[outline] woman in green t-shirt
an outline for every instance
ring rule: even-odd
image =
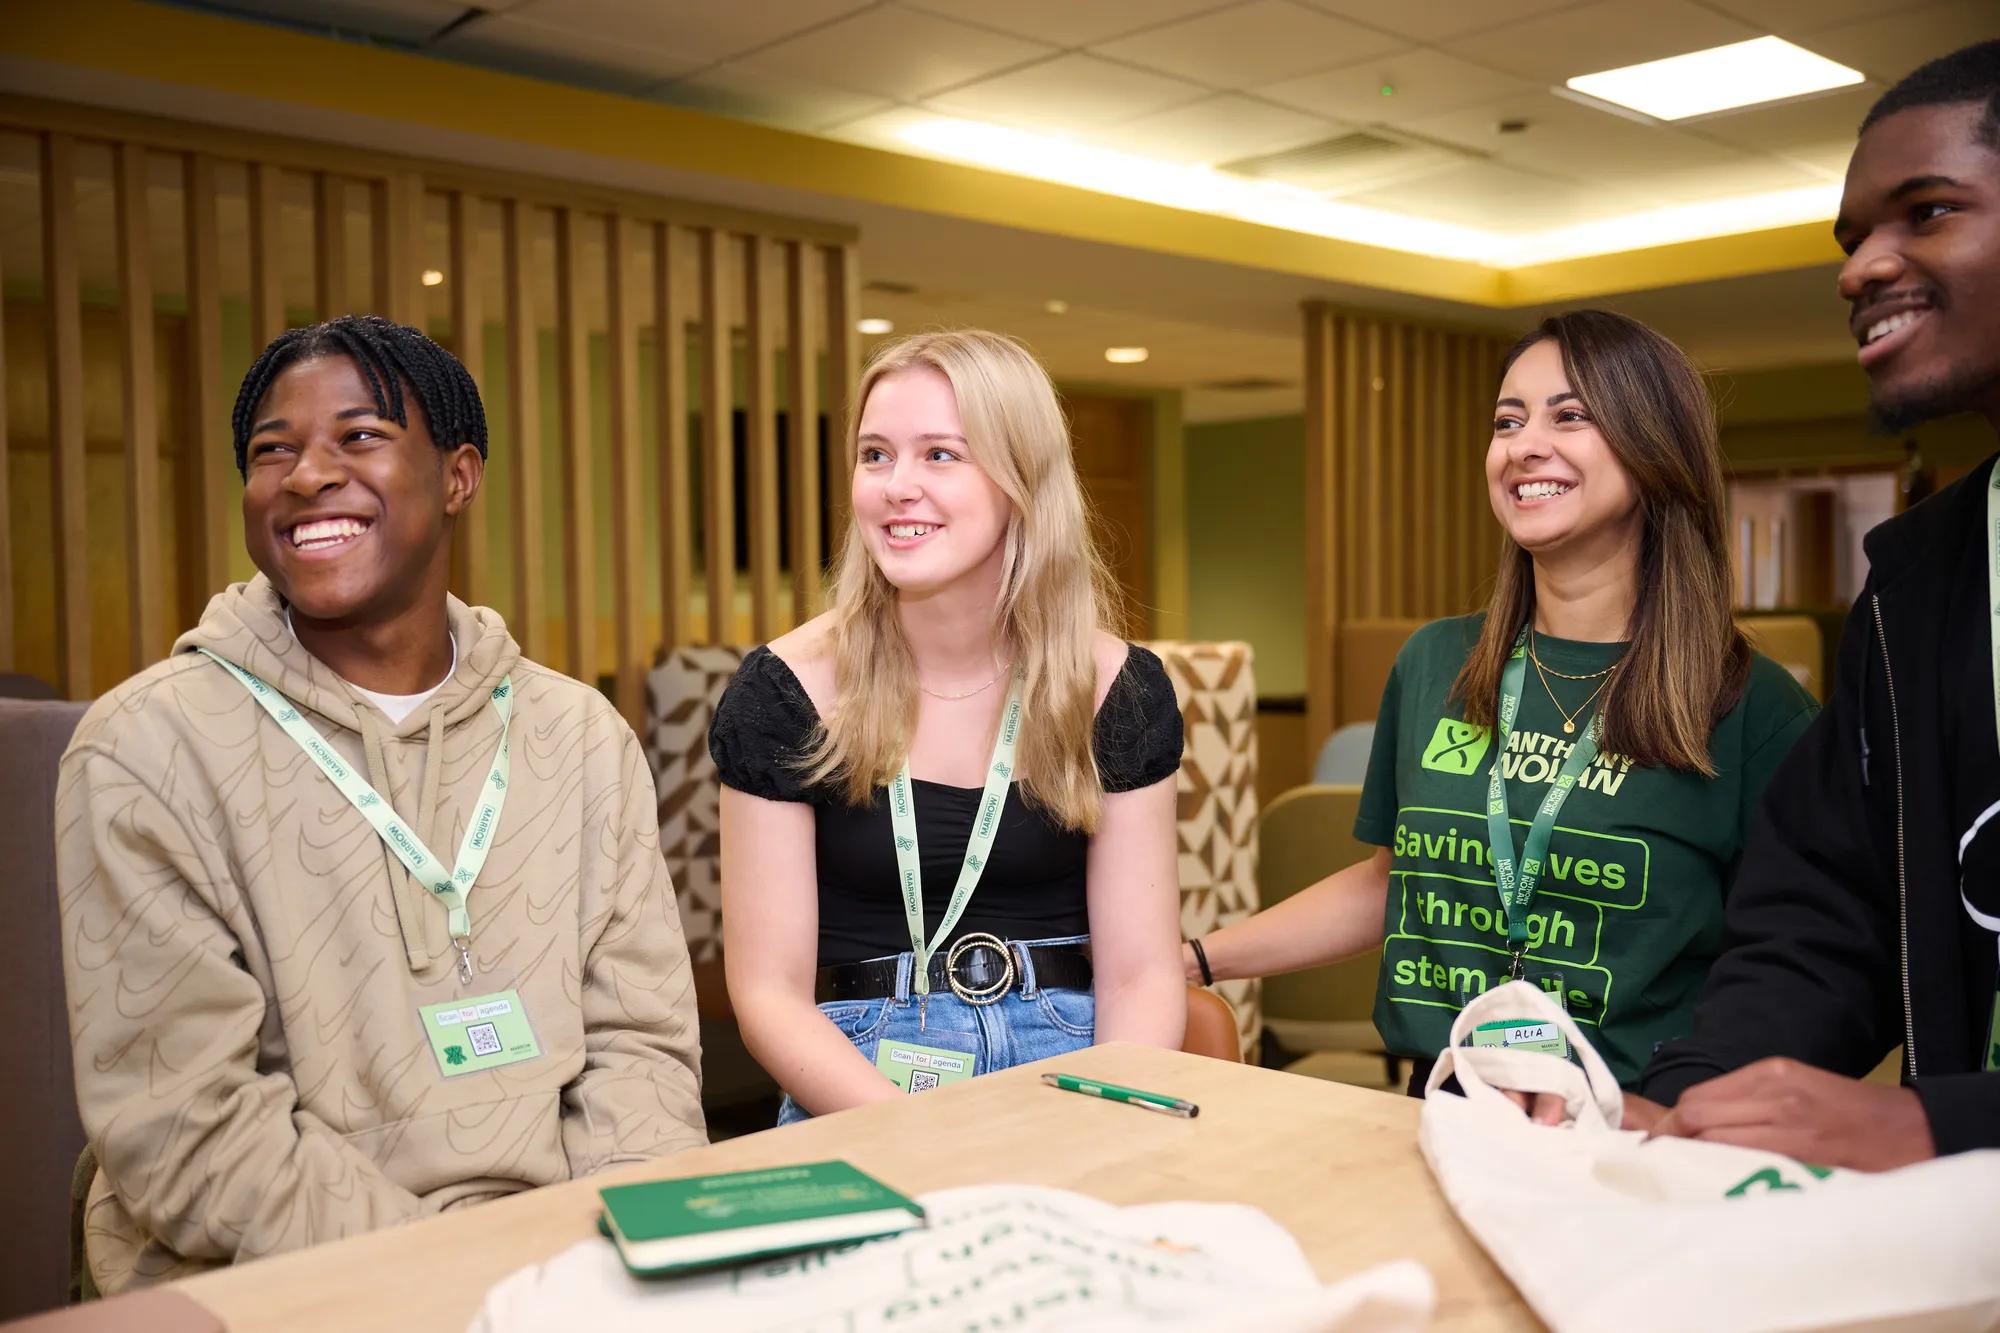
[[[1355,836],[1381,850],[1267,910],[1187,947],[1189,980],[1262,976],[1321,965],[1383,945],[1374,1020],[1390,1051],[1417,1062],[1411,1091],[1419,1091],[1459,1009],[1472,997],[1520,975],[1560,998],[1623,1084],[1634,1084],[1658,1043],[1687,1033],[1701,980],[1723,945],[1723,900],[1763,785],[1815,712],[1814,702],[1783,669],[1751,649],[1732,618],[1723,480],[1713,409],[1700,375],[1679,348],[1638,321],[1592,309],[1544,320],[1505,356],[1485,469],[1490,502],[1508,538],[1485,612],[1427,624],[1402,648],[1384,691]],[[1486,814],[1495,787],[1504,795],[1511,839],[1500,844]],[[1518,866],[1512,910],[1496,889],[1496,857]],[[1577,779],[1551,818],[1536,817],[1565,771]]]

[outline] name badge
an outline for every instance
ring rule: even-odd
[[[977,1057],[974,1053],[884,1039],[879,1043],[876,1063],[878,1070],[907,1093],[923,1092],[973,1077],[977,1072]]]
[[[443,1076],[447,1078],[488,1070],[538,1057],[542,1053],[518,993],[511,989],[492,994],[420,1007],[420,1021]]]
[[[1567,1042],[1558,1028],[1551,1023],[1502,1020],[1479,1025],[1471,1036],[1474,1047],[1503,1047],[1541,1052],[1567,1058],[1569,1053]]]

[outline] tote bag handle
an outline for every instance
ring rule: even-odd
[[[1586,1128],[1618,1129],[1622,1124],[1623,1096],[1615,1078],[1568,1012],[1537,985],[1517,979],[1477,997],[1461,1009],[1450,1030],[1450,1045],[1440,1053],[1427,1082],[1427,1097],[1454,1073],[1468,1102],[1512,1106],[1501,1090],[1562,1095],[1566,1119]],[[1481,1047],[1464,1044],[1483,1023],[1501,1021],[1546,1023],[1560,1030],[1581,1062],[1581,1067],[1563,1057],[1543,1052],[1494,1046]]]

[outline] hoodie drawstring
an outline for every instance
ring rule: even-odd
[[[409,966],[414,973],[424,971],[444,947],[436,935],[438,911],[430,896],[384,842],[377,840],[394,890],[392,896]],[[367,772],[371,785],[387,799],[391,790],[379,723],[371,708],[357,710]],[[442,710],[433,710],[432,753],[425,757],[424,789],[428,791],[430,809],[434,811],[436,800],[435,775],[441,766],[435,760],[435,748],[439,740],[438,723]],[[428,844],[430,832],[422,820],[415,825]]]

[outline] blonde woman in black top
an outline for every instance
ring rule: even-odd
[[[1178,953],[1174,778],[1182,746],[1175,695],[1156,657],[1107,632],[1107,584],[1090,541],[1066,426],[1047,374],[1019,344],[996,334],[965,331],[916,336],[882,348],[863,375],[848,433],[854,514],[827,613],[751,653],[723,698],[709,742],[723,782],[721,842],[726,976],[747,1046],[787,1091],[781,1124],[1061,1053],[1103,1038],[1177,1047],[1186,1016]]]

